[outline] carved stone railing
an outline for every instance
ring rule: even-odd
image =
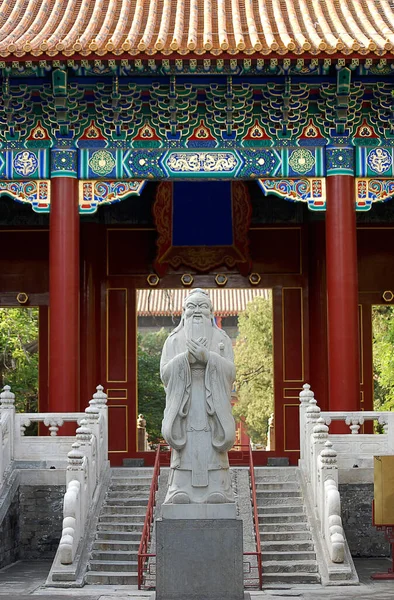
[[[59,546],[58,555],[60,565],[71,565],[74,561],[79,545],[84,535],[91,505],[103,473],[108,467],[108,439],[107,432],[108,426],[107,403],[107,397],[100,385],[97,389],[85,412],[84,418],[80,420],[80,426],[76,431],[76,441],[72,444],[72,448],[68,455],[68,463],[66,475],[66,491],[63,508],[63,524],[62,535]]]
[[[332,562],[341,564],[344,559],[345,544],[341,516],[341,506],[338,488],[338,470],[363,466],[373,467],[373,455],[394,454],[394,413],[366,411],[348,412],[321,412],[309,384],[304,384],[300,397],[300,466],[303,477],[309,487],[312,499],[321,530],[321,534]],[[374,421],[383,426],[384,434],[364,434],[359,432],[362,425],[368,421]],[[330,434],[329,427],[334,421],[343,423],[350,428],[348,434]]]
[[[390,412],[369,411],[345,412],[329,412],[321,412],[320,416],[328,427],[334,422],[340,422],[345,424],[349,429],[349,434],[341,434],[329,433],[329,437],[338,454],[338,469],[352,468],[353,466],[373,468],[373,457],[377,455],[389,455],[394,454],[394,413]],[[368,422],[373,422],[383,427],[383,433],[379,434],[367,433],[360,433],[360,427]]]
[[[7,385],[0,395],[0,490],[6,474],[19,461],[42,462],[50,466],[60,466],[66,469],[66,490],[63,509],[63,529],[58,553],[60,565],[68,565],[73,562],[79,544],[84,534],[92,500],[98,488],[102,473],[108,468],[108,430],[107,397],[100,385],[85,411],[81,413],[15,413],[15,396]],[[49,429],[50,435],[25,436],[25,429],[34,422],[38,422]],[[75,436],[57,436],[58,429],[65,423],[75,422],[77,427]]]
[[[70,440],[74,436],[66,435],[57,435],[59,428],[65,423],[74,423],[77,428],[86,414],[82,412],[80,413],[19,413],[15,414],[14,425],[14,450],[13,457],[15,461],[50,461],[55,464],[61,462],[66,468],[67,460],[67,454],[70,449]],[[40,423],[40,435],[26,436],[24,431],[33,423]],[[47,432],[43,429],[47,427]]]
[[[15,407],[15,396],[10,390],[10,386],[6,386],[0,396],[0,490],[6,473],[11,467],[13,456],[13,437],[14,429]]]

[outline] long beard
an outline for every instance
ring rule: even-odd
[[[193,317],[191,317],[187,319],[186,318],[184,324],[186,340],[192,339],[196,341],[200,338],[206,338],[208,343],[208,348],[210,347],[213,331],[213,327],[210,319],[205,317],[201,317],[203,318],[197,322],[193,321]]]

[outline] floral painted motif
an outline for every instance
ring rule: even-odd
[[[29,151],[22,151],[15,155],[13,164],[15,172],[19,175],[24,177],[32,175],[38,167],[38,162],[37,158],[35,154]]]
[[[292,169],[295,173],[305,174],[309,172],[313,168],[315,164],[315,159],[311,151],[303,148],[299,148],[301,149],[294,150],[290,156],[289,160],[289,164]]]
[[[105,150],[100,150],[93,153],[89,161],[89,167],[91,168],[92,172],[100,176],[105,176],[112,172],[116,164],[116,162],[113,156],[109,151]]]
[[[386,149],[382,148],[375,148],[369,152],[367,159],[368,167],[374,172],[378,174],[382,174],[388,171],[392,164],[392,158],[390,153]]]
[[[234,155],[229,153],[172,153],[167,162],[168,168],[173,172],[199,172],[203,173],[210,172],[232,172],[238,165],[238,161]]]

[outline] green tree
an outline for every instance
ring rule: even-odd
[[[394,306],[390,305],[384,306],[374,306],[372,312],[373,336],[373,367],[374,389],[374,406],[375,410],[389,411],[394,410],[394,382],[393,378],[394,368]]]
[[[0,308],[0,370],[2,387],[9,384],[16,397],[15,405],[18,412],[36,412],[38,407],[38,308]]]
[[[162,349],[169,332],[163,328],[160,331],[143,334],[139,333],[137,337],[138,351],[138,411],[143,414],[146,420],[146,425],[149,443],[156,444],[162,439],[161,432],[161,426],[165,405],[165,393],[163,385],[160,378],[160,361]]]
[[[238,323],[239,333],[235,347],[235,363],[237,371],[236,382],[236,388],[238,400],[234,407],[233,412],[236,419],[245,421],[248,434],[253,442],[266,444],[267,436],[268,420],[274,409],[273,382],[272,301],[270,294],[269,300],[259,296],[249,303],[245,311],[239,315]]]

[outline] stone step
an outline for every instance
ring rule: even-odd
[[[255,477],[271,477],[290,479],[295,480],[297,479],[298,467],[288,466],[278,466],[274,467],[254,467]]]
[[[278,506],[268,506],[264,505],[262,506],[258,506],[258,515],[277,514],[298,513],[303,512],[303,506],[300,501],[299,505],[282,504]]]
[[[99,551],[108,552],[117,551],[138,552],[140,541],[127,541],[112,539],[106,540],[96,540],[93,544],[93,551]]]
[[[305,531],[303,532],[309,531],[309,526],[307,522],[297,523],[276,523],[274,524],[266,523],[264,519],[260,522],[260,531],[265,533],[272,532],[282,532],[282,531],[286,532],[295,531],[300,532]]]
[[[122,562],[129,561],[138,561],[138,546],[132,550],[134,551],[122,550],[113,550],[115,549],[107,550],[93,550],[91,554],[91,561],[105,561],[114,562],[118,561]]]
[[[296,541],[290,540],[278,540],[274,541],[264,541],[261,545],[263,553],[273,552],[274,553],[284,553],[288,552],[293,553],[297,552],[314,551],[314,545],[312,540],[300,540]]]
[[[89,570],[92,571],[110,572],[114,571],[121,572],[132,572],[137,570],[138,561],[116,561],[94,560],[89,560]]]
[[[114,514],[100,514],[99,519],[99,523],[114,523],[118,522],[133,523],[143,522],[144,520],[145,513],[142,515],[132,515],[122,512]]]
[[[130,543],[139,542],[141,538],[141,531],[114,531],[110,529],[106,530],[98,530],[96,533],[96,541],[122,541]]]
[[[270,532],[260,531],[260,537],[262,542],[281,541],[307,541],[311,540],[311,535],[309,531],[290,531]]]
[[[269,523],[273,524],[274,523],[282,523],[291,522],[295,523],[300,522],[306,522],[306,514],[302,512],[292,513],[288,513],[284,514],[283,513],[278,513],[274,514],[270,513],[264,514],[264,516],[259,516],[259,522],[263,522],[264,520]]]
[[[262,552],[262,559],[263,563],[281,561],[316,561],[316,555],[314,551],[289,551],[269,552],[264,549]]]
[[[302,572],[296,573],[265,573],[263,570],[263,581],[265,586],[269,585],[286,584],[320,584],[320,575],[317,573],[306,573]]]
[[[272,482],[256,481],[256,492],[267,491],[280,491],[285,494],[291,491],[295,491],[299,492],[300,488],[298,482],[288,482],[280,483],[276,482],[276,483]]]
[[[152,479],[152,477],[129,477],[131,478],[125,477],[112,477],[110,481],[110,487],[122,485],[143,486],[141,485],[150,487]]]
[[[100,513],[100,517],[102,516],[121,515],[125,515],[136,516],[141,515],[145,516],[146,512],[146,506],[134,505],[129,506],[127,505],[111,505],[105,504],[102,508]]]
[[[88,571],[85,576],[85,584],[96,585],[136,585],[138,582],[138,577],[137,572],[133,573],[126,574],[123,572],[106,572]]]
[[[135,532],[139,531],[141,535],[144,523],[140,521],[138,522],[99,522],[97,526],[97,530],[100,531],[113,532],[114,530],[118,532]]]
[[[298,561],[293,560],[289,561],[263,561],[263,573],[294,573],[298,572],[305,573],[314,573],[318,572],[318,566],[316,560],[312,560]]]
[[[260,491],[256,490],[256,495],[258,499],[275,499],[275,502],[280,500],[285,501],[289,498],[302,498],[300,490],[287,490],[285,498],[282,490],[268,490]]]
[[[125,492],[129,493],[132,498],[136,494],[144,494],[148,498],[150,490],[150,485],[141,484],[116,484],[116,485],[112,483],[109,488],[109,493],[111,494],[121,492]]]
[[[107,495],[104,506],[145,506],[145,510],[148,503],[148,499],[145,495],[140,498],[133,498],[125,496],[120,497],[116,495]]]
[[[300,493],[296,491],[291,492],[286,492],[285,496],[282,492],[256,492],[257,503],[261,505],[266,504],[270,504],[274,505],[279,504],[288,504],[293,503],[303,502],[303,499]]]
[[[152,478],[153,472],[153,467],[111,467],[111,476],[114,477],[148,477]]]

